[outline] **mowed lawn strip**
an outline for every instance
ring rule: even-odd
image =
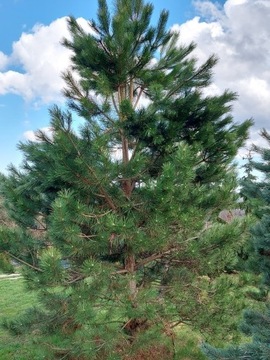
[[[11,278],[7,277],[5,278],[1,277],[0,282],[0,324],[5,318],[12,319],[19,315],[26,309],[30,307],[36,303],[36,296],[34,292],[26,291],[24,281],[22,278]],[[36,351],[33,347],[31,338],[28,336],[13,336],[6,331],[0,326],[0,360],[18,360],[43,359],[36,352]]]

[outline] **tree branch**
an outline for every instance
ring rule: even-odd
[[[19,258],[7,251],[5,251],[5,253],[14,259],[23,264],[37,271],[42,272],[43,272],[43,270],[35,266],[30,264],[23,260]]]

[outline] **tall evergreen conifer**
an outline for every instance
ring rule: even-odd
[[[178,46],[178,34],[166,30],[167,12],[163,11],[156,26],[151,25],[152,5],[141,0],[116,0],[113,13],[109,12],[106,1],[99,0],[97,22],[89,21],[89,31],[82,28],[75,18],[70,17],[68,21],[71,37],[62,43],[72,51],[72,69],[64,73],[66,84],[64,93],[68,100],[68,110],[64,111],[55,106],[50,110],[53,138],[38,132],[39,142],[20,143],[19,147],[25,156],[20,171],[11,166],[9,176],[2,176],[2,191],[9,213],[18,225],[15,229],[1,228],[0,250],[24,264],[24,274],[29,288],[37,289],[42,306],[30,310],[17,321],[7,321],[6,326],[16,334],[28,331],[44,335],[44,342],[51,350],[67,359],[134,359],[149,347],[156,359],[177,358],[178,344],[175,330],[178,324],[187,323],[203,331],[214,331],[209,317],[218,324],[222,315],[218,308],[225,303],[224,292],[231,283],[224,273],[226,266],[233,267],[236,261],[236,253],[243,240],[244,223],[237,220],[225,224],[217,220],[220,210],[234,208],[236,181],[232,161],[239,148],[245,141],[251,121],[235,124],[230,113],[231,103],[237,96],[228,90],[219,96],[203,96],[203,90],[210,84],[212,71],[217,59],[213,56],[199,67],[192,55],[195,45]],[[74,128],[74,117],[81,120],[80,130]],[[223,318],[223,328],[228,325]]]
[[[252,169],[261,172],[261,179],[250,177],[246,178],[243,183],[243,194],[248,201],[254,206],[253,211],[258,219],[257,223],[251,228],[252,243],[253,243],[252,253],[249,254],[250,258],[250,268],[257,274],[262,274],[262,282],[261,293],[264,297],[266,309],[262,312],[250,310],[246,310],[240,328],[245,335],[252,337],[252,342],[236,347],[224,349],[216,349],[208,345],[204,345],[203,350],[210,360],[238,359],[249,360],[265,360],[270,359],[270,348],[269,344],[270,334],[270,306],[268,293],[270,284],[270,134],[264,129],[261,134],[264,139],[269,143],[269,147],[265,148],[253,147],[261,157],[261,161],[251,161]]]

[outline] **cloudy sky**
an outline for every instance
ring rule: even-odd
[[[60,96],[63,83],[60,75],[69,65],[69,51],[60,45],[61,38],[67,37],[66,16],[73,15],[83,22],[96,16],[97,0],[49,0],[45,1],[27,0],[0,0],[0,171],[5,172],[8,164],[12,163],[18,165],[21,160],[21,155],[17,149],[18,142],[28,139],[34,139],[34,131],[40,128],[47,128],[49,124],[48,109],[54,103],[64,106],[64,99]],[[240,122],[247,118],[253,118],[255,122],[251,132],[251,142],[261,142],[257,132],[264,127],[270,131],[270,0],[195,0],[152,0],[155,7],[154,20],[164,7],[170,11],[170,16],[168,26],[180,32],[181,43],[197,42],[196,56],[199,62],[204,60],[214,52],[220,59],[215,69],[214,81],[209,91],[219,93],[227,89],[237,92],[239,96],[238,101],[234,104],[233,113],[236,122]]]

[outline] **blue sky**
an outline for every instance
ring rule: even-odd
[[[13,163],[17,166],[21,160],[21,155],[17,149],[18,142],[33,139],[35,129],[48,127],[49,123],[48,108],[55,103],[64,105],[64,100],[61,96],[61,88],[64,86],[59,74],[69,65],[69,53],[58,44],[62,38],[67,35],[65,16],[72,15],[78,18],[91,19],[96,17],[97,0],[49,0],[45,1],[29,0],[0,0],[0,167],[0,171],[5,172],[8,164]],[[253,116],[255,123],[248,145],[252,142],[259,142],[258,131],[263,127],[270,128],[270,0],[222,0],[218,1],[200,0],[174,0],[160,1],[153,1],[155,9],[154,20],[164,7],[170,11],[168,26],[181,33],[182,43],[197,42],[196,56],[201,63],[212,53],[216,53],[220,59],[215,72],[213,85],[209,89],[209,93],[220,93],[227,88],[234,90],[240,95],[232,113],[238,122]]]

